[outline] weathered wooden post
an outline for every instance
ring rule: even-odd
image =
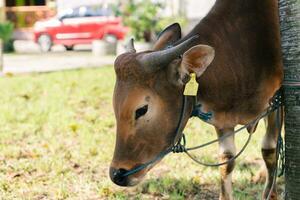
[[[282,46],[284,67],[285,75],[284,79],[285,113],[285,147],[286,151],[285,180],[286,184],[285,193],[285,200],[300,200],[300,0],[279,0],[280,21],[281,27]]]

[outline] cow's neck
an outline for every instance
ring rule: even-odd
[[[206,44],[215,48],[216,52],[216,56],[213,62],[202,76],[198,78],[199,86],[198,98],[208,110],[204,110],[204,112],[212,110],[226,115],[235,114],[239,116],[245,115],[254,116],[261,112],[267,103],[268,99],[271,98],[280,85],[282,72],[280,45],[280,37],[279,33],[277,1],[273,0],[217,0],[215,5],[207,16],[186,36],[182,40],[197,34],[199,37],[197,44]],[[239,124],[244,119],[236,119]],[[261,93],[263,87],[265,91],[265,95]]]

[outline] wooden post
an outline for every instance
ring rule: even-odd
[[[285,113],[285,151],[286,155],[285,159],[285,200],[300,200],[300,0],[279,0],[280,21],[281,29],[282,46],[284,67],[284,79]]]

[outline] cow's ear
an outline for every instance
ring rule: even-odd
[[[169,46],[171,46],[180,39],[181,39],[181,28],[179,24],[178,23],[174,23],[166,28],[159,34],[158,39],[154,45],[153,50],[155,51],[164,49]]]
[[[191,48],[183,54],[181,65],[181,67],[182,67],[186,69],[191,73],[192,72],[196,73],[197,77],[201,76],[214,59],[215,53],[214,49],[212,47],[205,45],[198,45]]]

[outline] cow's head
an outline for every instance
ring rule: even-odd
[[[190,78],[190,72],[195,72],[199,78],[214,58],[214,52],[213,48],[205,45],[197,45],[197,38],[195,37],[185,41],[174,47],[170,47],[181,38],[181,30],[179,24],[173,24],[164,30],[155,45],[153,51],[137,53],[134,48],[133,41],[131,41],[128,52],[121,55],[115,61],[116,80],[113,103],[117,125],[117,135],[114,156],[110,168],[110,176],[113,182],[121,186],[131,186],[139,183],[142,178],[153,165],[146,168],[134,174],[124,177],[120,175],[156,157],[158,154],[172,145],[175,137],[175,132],[181,110],[184,85]],[[189,116],[185,116],[184,124]]]

